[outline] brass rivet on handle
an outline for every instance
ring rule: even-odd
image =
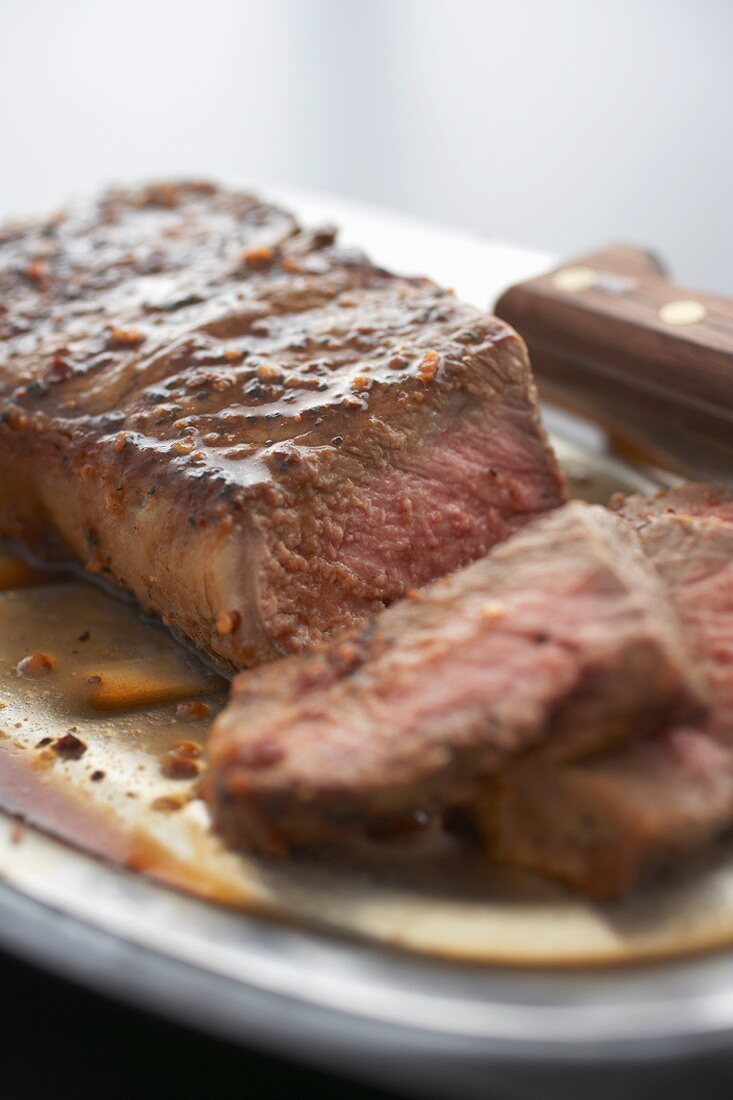
[[[660,320],[668,324],[684,326],[698,323],[705,319],[708,311],[702,303],[692,300],[680,300],[670,302],[661,307],[658,314]]]
[[[581,266],[576,266],[563,269],[554,274],[552,281],[553,286],[562,291],[573,293],[583,291],[591,288],[597,283],[597,274],[592,268]]]

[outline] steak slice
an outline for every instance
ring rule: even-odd
[[[513,756],[540,745],[552,759],[571,759],[634,734],[647,733],[673,718],[700,713],[702,707],[677,624],[659,580],[628,525],[605,509],[574,502],[533,523],[485,558],[375,617],[363,628],[343,634],[326,646],[241,675],[235,680],[231,704],[215,724],[211,741],[208,796],[217,825],[230,843],[278,853],[294,845],[332,840],[376,826],[471,802],[486,777]]]
[[[714,486],[693,486],[678,488],[648,501],[636,496],[613,503],[638,529],[645,550],[655,564],[675,604],[698,665],[710,688],[711,712],[706,724],[697,728],[674,728],[618,754],[554,769],[526,764],[509,770],[497,790],[486,793],[479,813],[493,856],[555,876],[598,900],[619,898],[733,824],[733,494]]]
[[[507,325],[464,304],[427,279],[396,277],[334,242],[334,231],[303,231],[289,214],[248,195],[197,182],[112,191],[50,219],[0,230],[0,533],[52,562],[72,559],[132,591],[144,605],[217,658],[234,666],[249,665],[305,646],[366,617],[401,595],[480,556],[535,515],[562,503],[565,490],[543,429],[524,344]]]

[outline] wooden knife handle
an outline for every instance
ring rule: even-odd
[[[679,427],[699,442],[685,444],[693,449],[701,441],[732,454],[723,460],[733,468],[733,300],[682,288],[671,283],[654,255],[629,245],[617,245],[558,267],[556,271],[508,289],[494,311],[521,333],[528,344],[539,386],[545,397],[589,414],[613,427],[628,427],[638,442],[667,452],[674,449],[674,434]]]

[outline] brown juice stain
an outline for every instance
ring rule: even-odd
[[[0,591],[29,587],[42,582],[45,578],[41,572],[10,552],[0,549]]]
[[[43,577],[33,585],[0,593],[0,806],[74,846],[203,899],[290,921],[306,922],[410,951],[458,960],[510,965],[578,966],[660,959],[686,952],[708,950],[733,941],[733,852],[723,856],[716,866],[659,891],[602,910],[538,878],[493,865],[442,837],[401,844],[367,843],[345,853],[317,853],[305,860],[271,861],[228,852],[211,832],[205,808],[197,795],[201,775],[169,764],[180,753],[204,767],[208,727],[225,700],[227,684],[165,631],[140,619],[133,607],[84,582]],[[29,679],[15,671],[23,659],[38,652],[54,657],[50,674]],[[100,706],[95,694],[100,684],[120,686],[117,708]],[[81,741],[84,752],[61,752],[57,743],[63,738]]]
[[[179,746],[205,743],[210,723],[224,701],[228,683],[160,628],[142,621],[131,607],[87,583],[37,573],[20,589],[0,590],[0,806],[92,854],[147,873],[200,895],[230,901],[243,892],[230,889],[198,862],[180,858],[164,840],[156,839],[154,800],[169,798],[184,807],[193,795],[193,781],[166,781],[161,761]],[[53,658],[53,668],[43,678],[18,674],[18,665],[42,652]],[[7,552],[0,552],[0,579],[23,575]],[[77,738],[82,743],[80,755],[61,752],[59,741]],[[179,706],[181,700],[195,702],[189,712]],[[206,721],[199,717],[204,707],[194,705],[205,698]],[[131,813],[129,802],[139,803]]]
[[[167,847],[153,838],[143,826],[129,826],[115,819],[114,814],[97,805],[78,790],[72,793],[62,779],[38,768],[29,767],[21,752],[11,753],[2,751],[0,755],[0,803],[6,811],[20,816],[30,824],[63,839],[78,848],[132,870],[147,874],[171,886],[221,904],[257,906],[257,901],[215,875],[209,875],[205,866],[178,857]]]

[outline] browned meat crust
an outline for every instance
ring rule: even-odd
[[[288,213],[243,194],[199,182],[114,191],[46,220],[0,230],[0,533],[50,560],[79,559],[87,568],[129,588],[142,603],[205,649],[237,667],[300,648],[365,617],[407,591],[476,558],[531,517],[563,501],[562,480],[542,429],[524,345],[508,326],[463,304],[428,280],[395,277],[334,242],[333,230],[304,232]]]
[[[644,549],[655,564],[675,604],[696,663],[710,688],[711,714],[704,726],[672,728],[628,750],[583,763],[552,769],[524,765],[507,771],[498,790],[487,791],[479,811],[494,856],[555,876],[598,900],[621,897],[728,829],[733,820],[733,494],[721,487],[688,485],[645,501],[642,497],[616,498],[615,505],[639,531]]]
[[[343,635],[328,646],[237,677],[230,706],[215,724],[210,749],[209,798],[217,824],[231,843],[276,852],[293,845],[332,840],[414,813],[464,805],[475,798],[485,778],[512,757],[534,748],[553,760],[573,759],[628,737],[650,732],[671,718],[697,715],[703,710],[694,675],[662,586],[628,525],[604,509],[575,503],[540,519],[480,561],[382,613],[361,630]]]

